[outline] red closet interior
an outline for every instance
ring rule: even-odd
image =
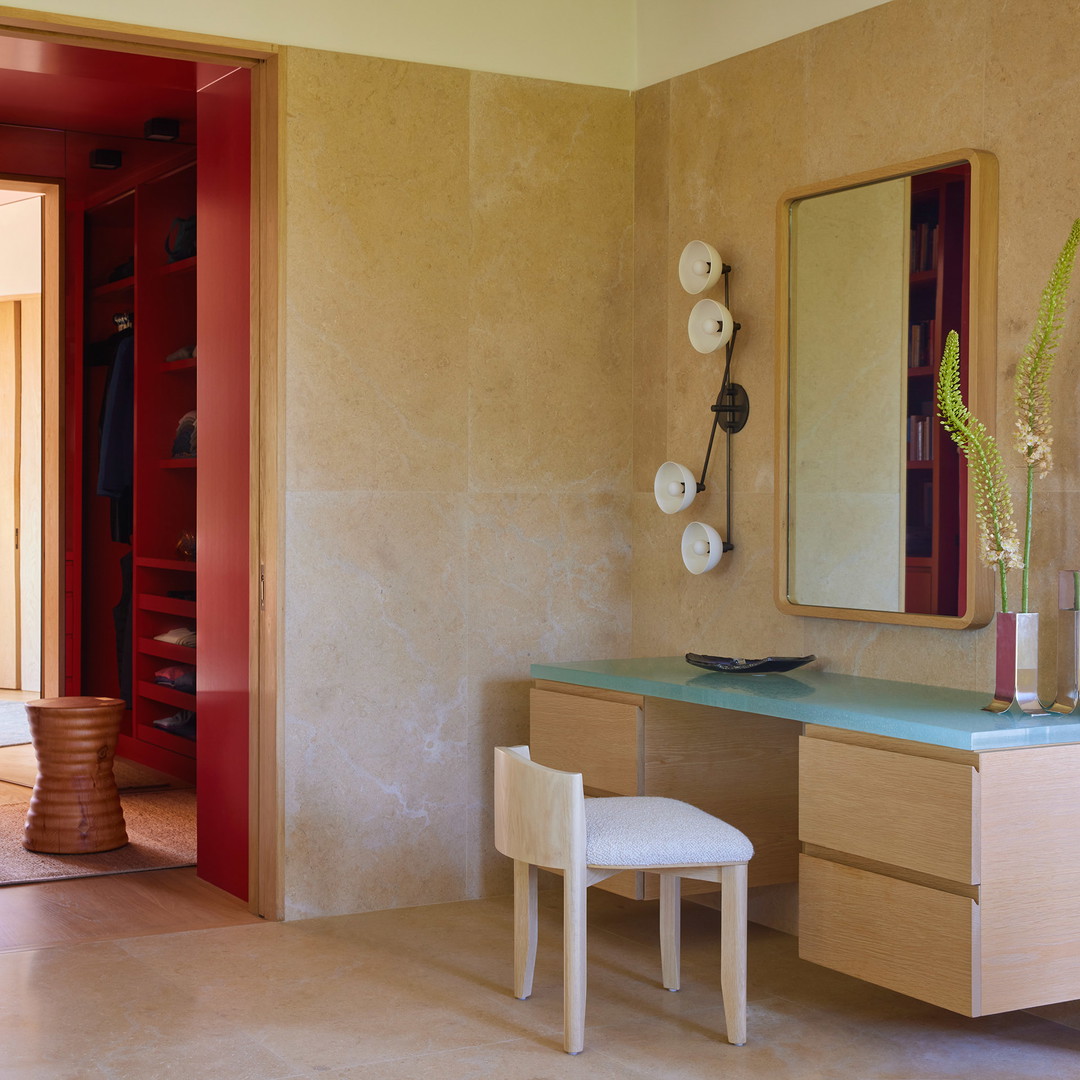
[[[958,449],[935,418],[935,395],[940,362],[948,329],[958,329],[962,345],[961,374],[965,394],[967,387],[968,297],[970,292],[969,237],[970,231],[970,165],[964,163],[911,177],[908,369],[907,373],[908,443],[906,491],[905,611],[957,616],[966,610],[967,593],[961,555],[966,547],[966,466]]]
[[[196,783],[198,804],[198,871],[201,877],[243,898],[248,888],[250,349],[250,72],[242,68],[0,37],[0,173],[8,177],[56,180],[63,184],[64,240],[65,536],[64,693],[123,697],[128,700],[118,754]],[[147,137],[146,123],[155,117],[177,121],[177,138],[167,141]],[[103,158],[119,167],[98,168]]]

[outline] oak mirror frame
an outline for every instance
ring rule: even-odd
[[[964,463],[934,415],[933,388],[946,332],[960,333],[963,394],[970,409],[993,433],[995,416],[997,230],[997,158],[984,151],[962,149],[785,192],[778,204],[777,233],[775,600],[781,612],[803,616],[958,629],[986,626],[994,614],[993,575],[977,558],[974,503]]]

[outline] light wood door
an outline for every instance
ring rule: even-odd
[[[42,366],[44,338],[42,299],[40,295],[31,295],[19,300],[21,329],[20,344],[21,400],[18,546],[19,582],[20,690],[41,694],[42,684],[43,564],[42,560],[43,540],[42,468],[43,462]]]
[[[16,301],[0,302],[0,688],[19,689],[21,685],[19,555],[17,533],[20,515],[21,369],[20,347],[21,343],[20,304]]]

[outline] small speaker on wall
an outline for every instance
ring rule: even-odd
[[[162,117],[155,117],[146,121],[144,125],[144,138],[155,141],[174,141],[179,137],[180,129],[180,121],[174,118]]]
[[[123,154],[118,150],[98,148],[91,151],[89,157],[89,166],[95,169],[114,170],[121,167]]]

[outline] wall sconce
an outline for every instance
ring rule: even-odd
[[[715,285],[722,275],[730,271],[731,267],[726,265],[714,247],[702,241],[692,241],[684,249],[679,261],[679,277],[681,285],[687,293],[696,294],[703,292]]]
[[[688,322],[688,335],[694,349],[701,354],[710,354],[731,341],[736,327],[732,316],[727,307],[709,299],[703,299],[693,306]]]
[[[683,562],[690,573],[697,575],[712,570],[720,560],[724,551],[730,549],[731,545],[725,543],[714,528],[702,522],[692,522],[687,526],[682,535],[681,548]]]
[[[690,505],[698,492],[705,490],[705,483],[717,429],[722,429],[726,436],[726,540],[711,526],[695,521],[684,530],[681,547],[684,564],[691,573],[701,574],[715,567],[724,552],[733,550],[731,539],[731,437],[745,426],[749,413],[748,395],[742,386],[731,381],[730,372],[736,337],[740,327],[729,311],[729,275],[732,268],[724,263],[712,246],[698,240],[686,245],[679,262],[680,283],[687,292],[696,294],[712,286],[722,277],[724,282],[724,304],[706,298],[695,304],[688,321],[688,335],[695,350],[708,355],[726,346],[726,357],[721,387],[711,410],[714,416],[700,477],[696,482],[693,473],[685,466],[675,462],[665,462],[655,474],[654,496],[660,509],[667,514],[677,513]]]

